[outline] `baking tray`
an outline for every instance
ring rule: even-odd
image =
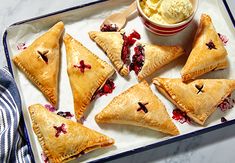
[[[87,33],[98,29],[104,18],[113,13],[121,10],[127,7],[132,1],[126,0],[100,0],[94,2],[74,7],[16,23],[7,28],[3,37],[3,43],[8,66],[10,71],[14,76],[22,98],[22,109],[24,118],[26,139],[32,151],[32,155],[36,162],[43,162],[41,156],[42,150],[36,136],[33,132],[27,107],[32,104],[36,103],[47,104],[47,101],[37,88],[32,85],[20,71],[18,71],[11,61],[11,57],[19,52],[19,45],[25,44],[28,45],[37,37],[46,31],[57,22],[61,20],[65,23],[65,32],[69,33],[102,59],[111,64],[108,58],[103,52],[89,37]],[[87,110],[84,125],[107,135],[115,139],[117,143],[112,147],[94,151],[83,156],[72,162],[80,161],[89,162],[101,162],[111,160],[146,150],[194,136],[227,126],[235,123],[235,109],[231,109],[225,112],[218,110],[207,120],[205,127],[186,123],[182,124],[174,120],[173,121],[179,129],[182,134],[172,137],[158,132],[143,128],[125,125],[115,125],[111,124],[103,125],[97,125],[94,120],[94,116],[104,108],[114,97],[138,82],[134,73],[132,71],[128,80],[117,74],[114,81],[117,87],[112,94],[100,97],[90,104]],[[235,56],[233,54],[235,47],[234,19],[228,6],[226,0],[210,0],[206,1],[200,1],[198,10],[192,23],[185,30],[174,36],[168,37],[163,37],[157,36],[147,31],[142,24],[136,13],[131,17],[124,30],[129,33],[134,29],[140,33],[142,37],[141,41],[145,42],[169,45],[180,44],[186,49],[189,54],[192,42],[199,20],[201,14],[206,13],[210,15],[218,32],[228,37],[229,41],[226,47],[229,54],[230,67],[225,70],[212,72],[201,77],[206,78],[226,78],[235,79]],[[64,44],[62,46],[61,54],[60,87],[59,85],[60,92],[59,111],[69,111],[73,113],[73,100],[66,69],[66,56]],[[180,77],[179,72],[186,60],[188,56],[183,56],[163,68],[148,78],[150,84],[151,78],[156,76],[165,77]],[[152,83],[150,87],[166,106],[168,112],[171,117],[174,106],[156,90]],[[224,123],[219,122],[221,117],[225,117],[229,120]],[[231,97],[235,97],[234,92]]]

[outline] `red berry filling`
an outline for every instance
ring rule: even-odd
[[[141,37],[139,33],[134,30],[130,35],[129,37],[132,38],[140,39]]]
[[[178,109],[174,109],[173,112],[173,116],[171,117],[175,120],[176,120],[182,124],[186,122],[189,123],[190,123],[190,119],[186,114],[186,113]]]
[[[80,65],[74,65],[75,68],[79,68],[82,73],[84,73],[85,69],[91,69],[91,65],[87,64],[84,63],[84,60],[81,60],[80,63]]]
[[[83,116],[81,117],[79,122],[82,124],[86,121],[86,118]]]
[[[206,44],[208,48],[208,49],[212,50],[213,49],[217,49],[215,46],[215,45],[211,39],[207,44],[206,42]]]
[[[116,24],[107,24],[109,25],[104,24],[101,29],[102,32],[117,32],[118,30],[118,28]]]
[[[227,44],[229,40],[226,36],[219,33],[218,34],[219,36],[225,47],[226,45]]]
[[[227,119],[225,117],[221,117],[221,121],[222,123],[227,122]]]
[[[74,116],[74,115],[69,112],[63,112],[61,111],[56,114],[59,115],[65,118],[70,119]]]
[[[27,48],[25,43],[19,43],[17,46],[18,51],[19,50],[23,50]]]
[[[130,46],[132,46],[136,41],[136,39],[140,39],[141,38],[139,33],[138,33],[135,31],[134,31],[128,36],[126,36],[125,33],[121,36],[123,36],[124,44],[123,42],[122,53],[121,58],[125,65],[129,59],[130,55],[130,48],[129,50]]]
[[[45,104],[44,107],[50,111],[53,112],[57,111],[56,110],[56,108],[50,104]]]
[[[104,95],[106,95],[112,93],[115,88],[115,85],[113,81],[114,80],[108,79],[105,83],[102,88],[97,90],[94,94],[92,98],[92,100],[96,98],[96,97],[100,97]]]
[[[141,70],[144,63],[144,50],[143,46],[139,45],[134,48],[135,53],[132,58],[132,62],[129,67],[129,70],[131,71],[133,70],[137,76],[138,74]]]
[[[67,133],[64,122],[62,125],[61,123],[61,126],[56,127],[58,126],[53,126],[56,131],[55,137],[59,137],[61,133],[66,134]]]
[[[42,159],[44,162],[45,163],[49,163],[49,159],[43,152],[41,155]]]
[[[235,103],[235,102],[234,98],[233,100],[230,94],[228,97],[223,100],[224,101],[220,103],[217,107],[218,108],[223,112],[228,111],[226,110],[232,109]]]

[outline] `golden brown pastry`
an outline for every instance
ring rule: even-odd
[[[235,88],[235,80],[221,79],[201,79],[193,81],[189,83],[183,83],[181,79],[159,78],[154,78],[153,82],[161,93],[164,95],[182,111],[186,113],[189,117],[197,123],[203,125],[208,117],[215,111],[217,107]]]
[[[78,121],[83,115],[83,114],[91,100],[94,93],[104,84],[106,80],[112,76],[114,72],[115,72],[113,68],[104,61],[100,59],[85,47],[79,42],[73,38],[69,34],[65,34],[64,41],[66,47],[67,59],[67,70],[73,94],[74,100],[74,104],[75,114]]]
[[[167,112],[162,102],[154,95],[146,81],[140,83],[133,86],[118,96],[113,99],[100,113],[96,115],[95,120],[99,123],[109,123],[126,124],[144,127],[163,132],[169,134],[174,135],[178,135],[179,131],[172,121]]]
[[[135,49],[135,54],[132,58],[131,70],[132,68],[138,76],[138,80],[140,81],[142,80],[165,65],[169,63],[186,52],[184,50],[182,47],[178,46],[163,46],[150,44],[144,43],[139,43]]]
[[[107,55],[111,61],[114,65],[117,71],[123,76],[127,76],[129,73],[129,71],[127,67],[124,63],[121,58],[122,54],[122,50],[124,41],[123,38],[122,33],[118,32],[101,32],[91,31],[93,32],[89,32],[89,34],[90,38],[96,42],[103,50]]]
[[[35,40],[32,44],[19,54],[14,56],[12,60],[15,64],[40,90],[51,103],[55,106],[57,105],[58,91],[58,74],[59,70],[60,52],[60,46],[59,41],[62,34],[64,30],[64,26],[63,22],[59,22],[53,26],[50,30]]]
[[[33,129],[38,138],[40,144],[45,154],[48,158],[51,163],[57,163],[66,162],[96,149],[114,144],[114,140],[102,134],[88,128],[80,124],[55,114],[49,111],[40,104],[36,104],[29,107],[29,110],[32,121]]]
[[[226,68],[228,65],[227,57],[227,52],[214,27],[211,19],[210,16],[203,14],[201,17],[200,23],[196,34],[193,46],[193,48],[187,61],[185,65],[181,71],[182,80],[185,81],[189,81],[187,80],[193,79],[208,72],[212,71]]]

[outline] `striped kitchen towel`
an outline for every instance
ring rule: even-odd
[[[0,69],[0,162],[2,163],[8,162],[12,163],[13,162],[26,163],[33,162],[33,158],[30,152],[29,146],[27,145],[24,132],[24,125],[22,113],[21,108],[21,101],[19,93],[16,85],[12,76],[7,69],[8,68]]]

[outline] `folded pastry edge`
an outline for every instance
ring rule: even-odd
[[[129,71],[127,67],[121,60],[121,57],[120,60],[121,61],[115,60],[114,61],[114,57],[106,52],[105,52],[108,57],[111,61],[115,68],[117,69],[118,73],[120,73],[121,76],[127,76],[129,75]],[[88,33],[90,38],[97,43],[98,46],[102,49],[103,49],[102,46],[105,46],[102,41],[101,41],[98,39],[95,38],[97,37],[95,33],[97,32],[94,31],[92,31]]]
[[[148,77],[163,67],[175,60],[179,57],[183,55],[184,53],[185,55],[185,49],[183,47],[179,46],[171,46],[178,49],[177,50],[180,52],[176,53],[176,51],[173,55],[173,58],[171,55],[172,59],[170,60],[168,60],[168,58],[163,61],[164,62],[166,63],[162,64],[156,64],[156,63],[155,61],[153,66],[158,68],[155,69],[155,70],[149,73],[141,73],[143,72],[141,68],[141,70],[138,75],[138,77],[137,75],[138,81],[142,81],[144,79]],[[142,45],[146,45],[146,43],[139,43]],[[143,67],[145,66],[144,64]]]
[[[41,133],[40,129],[34,119],[35,119],[34,111],[31,111],[35,108],[32,108],[36,105],[41,105],[39,104],[35,104],[28,107],[30,108],[28,109],[31,116],[32,123],[33,125],[33,129],[38,138],[38,142],[39,141],[41,146],[42,146],[43,151],[48,158],[53,160],[53,163],[56,162],[54,163],[66,162],[74,159],[79,157],[84,154],[94,150],[102,147],[106,147],[114,144],[115,142],[115,140],[114,139],[109,137],[105,135],[103,135],[102,139],[100,138],[98,142],[95,143],[98,143],[93,145],[93,146],[88,147],[83,150],[79,151],[81,152],[76,152],[72,154],[68,155],[61,156],[58,158],[51,158],[51,154],[44,141],[44,138],[42,134]]]
[[[168,92],[167,90],[166,92],[167,87],[166,89],[165,86],[158,81],[158,78],[154,78],[153,81],[153,82],[159,91],[161,93],[172,103],[178,108],[184,112],[186,112],[186,114],[196,122],[200,124],[201,125],[205,124],[203,123],[205,122],[200,121],[196,118],[194,117],[198,117],[194,114],[188,113],[185,109],[181,109],[186,107],[182,104],[178,104],[171,96]]]
[[[225,61],[221,62],[218,63],[210,66],[206,68],[202,69],[189,73],[185,73],[184,67],[181,71],[181,77],[183,82],[186,82],[192,79],[194,79],[202,75],[212,71],[218,70],[222,70],[228,67],[228,61],[226,57]]]
[[[209,118],[212,113],[216,110],[217,106],[218,105],[230,94],[235,87],[235,81],[232,89],[229,89],[217,104],[211,108],[211,110],[205,113],[208,116],[198,117],[196,114],[188,112],[185,106],[181,103],[176,103],[178,102],[174,101],[178,99],[173,99],[169,93],[168,93],[171,89],[165,85],[163,85],[160,81],[159,83],[159,79],[161,80],[161,78],[158,78],[158,77],[153,79],[153,82],[159,91],[160,92],[171,102],[178,108],[182,111],[186,113],[191,119],[197,123],[203,126],[208,118]],[[180,101],[179,99],[178,101]],[[204,120],[201,120],[202,119]]]
[[[108,75],[104,74],[103,75],[98,81],[97,79],[96,85],[96,89],[90,91],[88,96],[86,98],[82,103],[78,109],[76,106],[75,106],[74,106],[76,118],[79,122],[82,117],[87,108],[87,107],[89,104],[92,98],[92,97],[96,91],[102,87],[105,83],[115,72],[115,70],[109,65],[108,65],[110,69],[109,73],[107,70],[107,74]],[[74,100],[75,103],[73,104],[75,105],[76,101],[75,97]]]
[[[160,129],[159,127],[155,125],[150,125],[152,126],[145,125],[145,126],[140,124],[138,125],[137,123],[133,122],[133,124],[129,121],[126,122],[122,120],[123,121],[117,120],[115,123],[115,120],[112,120],[110,123],[109,119],[105,118],[105,113],[103,113],[103,112],[110,103],[106,106],[106,107],[102,109],[99,113],[95,115],[95,119],[96,123],[106,123],[117,124],[132,125],[144,128],[159,132],[166,134],[168,134],[174,136],[181,134],[179,130],[172,120],[169,119],[172,126],[172,128],[174,128],[175,129],[170,131],[168,130]],[[160,101],[166,111],[165,105],[162,102],[152,91],[149,85],[146,80],[144,80],[137,84],[142,84],[146,86],[148,86],[152,93],[154,97],[158,99]],[[131,89],[135,89],[135,86],[137,85],[134,85],[132,86],[126,90],[122,92],[122,93],[115,97],[114,97],[112,101],[116,101],[118,98],[118,96],[122,95],[127,93],[131,91]],[[167,112],[167,114],[169,117],[170,118],[169,114]]]
[[[26,68],[22,65],[20,61],[19,61],[17,56],[14,56],[13,59],[12,59],[16,66],[17,65],[24,73],[25,71],[26,77],[27,77],[31,80],[29,81],[33,81],[34,85],[40,89],[43,93],[44,95],[49,101],[50,102],[54,105],[52,106],[56,106],[57,104],[57,98],[55,94],[53,93],[54,92],[44,88],[41,83],[37,80],[36,79],[35,77],[28,72]],[[57,87],[56,89],[58,89]]]

